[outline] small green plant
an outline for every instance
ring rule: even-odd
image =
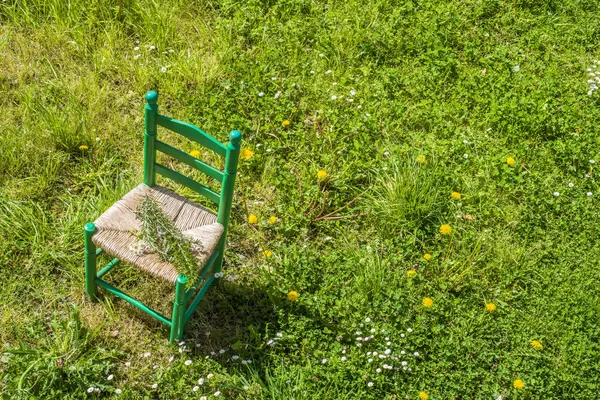
[[[156,200],[146,196],[138,206],[136,210],[136,215],[142,223],[142,229],[139,234],[144,247],[149,249],[157,254],[162,261],[169,262],[174,265],[178,273],[192,278],[198,271],[197,254],[204,249],[201,243],[185,236],[165,214]],[[194,282],[190,281],[190,285]]]

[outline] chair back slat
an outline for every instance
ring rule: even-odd
[[[155,149],[198,170],[219,182],[223,182],[223,172],[204,162],[190,155],[163,142],[156,140],[155,143]]]
[[[226,147],[218,141],[213,138],[197,127],[191,124],[173,119],[159,114],[156,114],[156,124],[177,133],[207,148],[223,157],[226,157]]]
[[[155,166],[156,173],[183,185],[203,196],[219,205],[221,196],[217,193],[203,185],[195,181],[190,178],[160,164],[156,163]]]

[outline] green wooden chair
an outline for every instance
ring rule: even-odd
[[[92,301],[97,301],[97,286],[101,287],[140,309],[170,327],[170,342],[181,340],[185,324],[214,280],[222,275],[221,271],[226,242],[227,229],[230,216],[238,161],[240,150],[241,133],[235,130],[230,133],[230,142],[225,146],[195,126],[158,114],[158,95],[154,90],[146,93],[144,151],[144,183],[135,188],[114,204],[94,222],[87,223],[84,228],[86,293]],[[140,231],[141,225],[133,212],[146,195],[157,200],[164,212],[184,234],[202,242],[203,253],[198,257],[199,271],[197,278],[179,275],[172,264],[161,261],[157,255],[152,253],[139,254],[131,250],[138,238],[131,232]],[[170,319],[164,316],[103,280],[103,276],[121,261],[129,263],[151,274],[173,283],[176,288],[172,315]],[[215,168],[188,154],[162,142],[157,139],[157,126],[161,126],[184,136],[225,158],[224,171]],[[194,180],[156,162],[157,150],[202,172],[220,183],[222,189],[217,193]],[[155,184],[157,173],[189,188],[218,205],[218,214],[213,213],[168,189]],[[96,266],[97,256],[104,252],[115,258],[98,272]],[[194,284],[188,289],[188,279],[195,279]]]

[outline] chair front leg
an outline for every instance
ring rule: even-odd
[[[85,260],[85,276],[86,292],[90,300],[93,302],[97,302],[97,285],[95,281],[96,277],[96,260],[97,256],[96,251],[96,247],[92,241],[92,237],[96,229],[94,223],[90,222],[85,225],[84,230]]]
[[[179,275],[176,281],[175,290],[175,298],[172,315],[170,336],[170,340],[173,344],[176,340],[181,341],[183,336],[184,323],[186,308],[186,284],[188,280],[185,276]]]

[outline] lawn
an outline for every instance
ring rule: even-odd
[[[414,1],[230,0],[172,1],[146,0],[3,0],[0,4],[0,271],[0,397],[4,399],[69,399],[92,398],[145,399],[405,399],[600,399],[600,258],[599,235],[600,94],[594,87],[600,79],[600,3],[587,0],[418,0]],[[101,289],[99,303],[90,303],[84,294],[83,227],[142,181],[144,93],[159,91],[159,113],[193,123],[224,143],[234,128],[244,135],[223,277],[211,288],[186,327],[183,345],[170,344],[168,328]],[[127,265],[119,265],[106,279],[168,316],[172,307],[173,286]],[[159,130],[164,140],[189,152],[200,149],[191,142]],[[216,163],[215,155],[201,150],[201,159]],[[168,186],[198,201],[188,189]],[[177,166],[197,178],[190,168]]]

